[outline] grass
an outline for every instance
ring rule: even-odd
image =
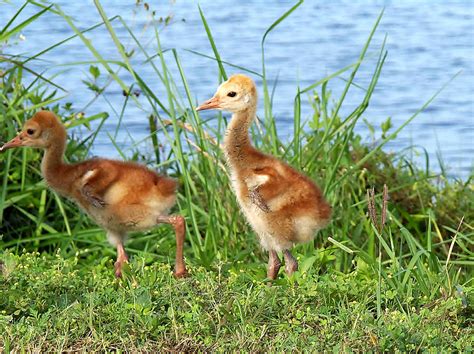
[[[81,350],[174,351],[291,351],[295,350],[316,351],[416,351],[420,349],[439,351],[463,351],[472,349],[472,314],[463,304],[461,298],[448,297],[429,302],[415,292],[412,297],[406,299],[401,310],[396,306],[397,296],[386,283],[382,284],[385,305],[381,318],[374,318],[376,302],[373,292],[378,274],[360,262],[351,273],[322,272],[319,262],[300,278],[294,278],[291,283],[281,278],[272,288],[248,275],[246,263],[218,263],[213,271],[202,267],[192,267],[192,277],[182,280],[173,279],[169,265],[156,263],[147,266],[142,258],[135,258],[122,281],[116,281],[110,271],[112,259],[105,257],[93,265],[82,266],[76,256],[65,259],[60,256],[26,253],[21,255],[5,254],[4,283],[0,286],[2,293],[0,323],[6,324],[3,343],[5,351],[20,348],[28,352]],[[467,301],[473,301],[472,295]]]
[[[255,236],[243,219],[231,190],[220,147],[227,119],[221,113],[211,121],[199,117],[179,51],[160,47],[160,21],[150,23],[157,47],[145,46],[120,16],[111,17],[97,0],[94,4],[103,22],[84,30],[56,4],[26,2],[0,32],[1,41],[13,41],[19,30],[43,16],[69,23],[71,36],[29,57],[2,54],[0,90],[0,132],[2,141],[13,136],[19,124],[42,106],[58,112],[73,135],[66,154],[71,162],[87,157],[101,127],[109,117],[108,111],[83,114],[71,103],[65,103],[65,92],[52,73],[31,70],[29,63],[77,37],[95,59],[85,64],[89,69],[84,88],[99,97],[114,83],[126,93],[122,107],[109,106],[121,129],[128,107],[137,106],[144,112],[143,121],[149,121],[150,134],[145,142],[152,152],[143,157],[143,142],[135,141],[125,148],[114,133],[108,137],[123,158],[138,160],[178,178],[182,185],[176,210],[186,217],[188,229],[185,254],[193,276],[181,282],[169,277],[174,247],[172,231],[165,227],[132,237],[127,246],[133,260],[123,281],[113,279],[112,262],[114,251],[105,241],[104,233],[71,203],[46,190],[39,171],[40,152],[26,149],[0,155],[2,191],[0,195],[0,290],[0,347],[6,351],[121,350],[243,350],[247,351],[326,350],[472,350],[472,331],[474,243],[473,239],[474,189],[471,176],[464,180],[449,180],[443,171],[438,174],[414,164],[406,151],[395,155],[381,150],[442,91],[426,98],[426,104],[396,128],[386,121],[376,145],[368,147],[354,130],[368,106],[387,56],[383,41],[374,52],[373,36],[383,15],[378,18],[356,62],[306,87],[296,87],[294,103],[294,137],[288,141],[279,138],[272,111],[273,91],[265,71],[265,39],[284,24],[284,19],[298,9],[299,2],[276,20],[262,36],[262,72],[253,74],[263,86],[264,114],[251,132],[257,146],[282,158],[320,183],[335,212],[331,225],[318,235],[314,243],[294,248],[302,268],[290,279],[281,275],[271,288],[265,285],[265,254],[258,246]],[[341,116],[340,109],[353,89],[361,89],[356,76],[369,54],[378,58],[360,104],[348,116]],[[203,9],[198,9],[213,53],[208,65],[217,65],[218,81],[227,78],[227,70],[248,71],[240,65],[223,61]],[[120,59],[104,58],[84,34],[99,30],[107,31]],[[347,83],[340,97],[331,97],[331,81],[342,77]],[[36,15],[17,25],[14,21],[26,6],[36,8]],[[116,33],[119,26],[126,32],[130,45],[126,47]],[[139,76],[146,65],[157,75],[152,78]],[[310,100],[310,119],[302,107],[302,100]],[[151,88],[158,80],[162,94],[159,98]],[[84,67],[84,62],[68,62],[67,67]],[[122,80],[123,72],[132,78],[131,84]],[[14,45],[6,43],[5,48],[14,53]],[[389,201],[383,194],[386,185]]]

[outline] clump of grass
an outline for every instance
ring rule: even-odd
[[[63,258],[58,255],[41,255],[37,253],[26,253],[19,255],[5,253],[1,256],[5,263],[0,282],[1,299],[0,328],[2,332],[0,347],[5,351],[89,351],[127,348],[131,351],[282,351],[293,350],[324,351],[328,350],[385,351],[415,351],[421,349],[443,351],[464,351],[473,345],[472,309],[465,308],[461,298],[443,298],[429,303],[416,291],[405,300],[402,309],[397,306],[397,295],[386,282],[382,283],[383,300],[387,305],[379,318],[375,314],[376,300],[373,295],[373,288],[377,281],[375,272],[361,262],[351,273],[342,273],[332,270],[319,276],[317,268],[308,269],[297,287],[283,280],[271,287],[251,279],[245,272],[237,270],[231,263],[220,263],[216,271],[194,266],[192,276],[184,281],[174,279],[169,265],[155,263],[148,266],[143,258],[134,258],[121,281],[114,280],[110,270],[113,260],[109,258],[93,265],[84,266],[78,257]],[[469,294],[466,301],[474,301],[472,287],[463,289]]]
[[[180,180],[179,211],[187,217],[188,235],[186,256],[194,271],[193,279],[181,283],[170,280],[166,266],[173,251],[173,237],[166,228],[133,237],[127,247],[135,257],[129,277],[117,283],[103,273],[113,253],[100,230],[93,225],[75,207],[47,190],[38,172],[40,153],[29,150],[12,151],[0,156],[2,187],[0,210],[2,240],[0,246],[18,254],[24,249],[43,252],[45,256],[4,254],[4,280],[10,295],[2,303],[4,325],[10,328],[4,347],[12,346],[21,335],[24,339],[17,349],[46,350],[125,348],[152,350],[160,346],[182,350],[211,350],[220,349],[277,350],[306,347],[322,350],[338,344],[340,349],[389,350],[399,347],[415,351],[420,346],[457,350],[469,344],[464,315],[472,307],[474,190],[471,176],[465,181],[454,181],[412,163],[404,154],[391,154],[382,150],[439,92],[400,126],[392,130],[386,125],[378,145],[369,148],[353,130],[368,106],[387,56],[383,42],[380,47],[372,78],[358,107],[345,117],[339,113],[356,80],[359,69],[373,45],[372,40],[382,15],[377,20],[356,62],[304,88],[296,87],[294,103],[294,137],[288,141],[279,138],[273,115],[272,101],[265,70],[264,41],[298,8],[299,2],[274,22],[262,37],[262,72],[251,72],[263,82],[264,115],[251,134],[260,149],[277,155],[321,183],[334,211],[333,223],[311,244],[295,248],[302,268],[291,279],[280,277],[271,290],[264,286],[264,255],[241,215],[231,190],[220,147],[227,119],[220,114],[211,122],[202,119],[194,109],[196,103],[177,49],[162,50],[157,21],[150,24],[155,35],[156,49],[144,46],[121,16],[110,18],[97,0],[96,7],[121,60],[104,58],[83,32],[98,30],[100,24],[84,31],[57,5],[28,4],[38,7],[38,15],[67,20],[72,33],[68,39],[79,38],[94,57],[86,86],[100,96],[108,89],[98,82],[117,83],[125,92],[117,126],[116,133],[128,108],[135,105],[145,112],[142,120],[149,122],[150,136],[145,140],[154,151],[145,160],[152,167],[166,171]],[[61,45],[62,41],[27,59],[12,58],[4,65],[1,85],[0,129],[10,138],[19,124],[43,105],[58,112],[71,127],[83,124],[86,133],[90,120],[98,120],[97,129],[83,138],[75,136],[66,154],[71,161],[84,158],[108,115],[104,113],[81,117],[70,104],[58,105],[63,96],[53,78],[38,74],[30,85],[24,84],[24,71],[28,62]],[[218,76],[215,82],[226,78],[228,68],[247,70],[241,66],[223,61],[203,10],[199,11],[213,54],[209,65],[217,64]],[[340,97],[330,101],[330,81],[343,75],[347,83]],[[116,134],[108,136],[123,158],[143,158],[136,147],[124,152]],[[304,121],[301,102],[308,94],[312,112],[309,122]],[[126,32],[133,47],[125,47],[116,33],[118,26]],[[157,77],[140,77],[139,65],[149,66]],[[36,312],[30,312],[15,289],[23,290]],[[157,98],[148,80],[158,81],[164,94]],[[28,271],[31,266],[36,273],[51,271],[51,283]],[[52,335],[38,343],[38,327]],[[130,84],[122,80],[119,71],[126,71],[133,80]],[[57,289],[66,298],[55,298],[50,289]],[[8,261],[21,265],[9,273]],[[375,216],[375,210],[382,210],[382,224]],[[27,291],[24,279],[35,279]],[[84,296],[69,289],[86,289]],[[12,20],[1,33],[17,33],[8,30]],[[119,335],[126,332],[130,336],[121,340]],[[57,259],[46,255],[57,251]],[[60,319],[48,327],[52,317]],[[131,56],[145,60],[132,62]],[[72,61],[69,66],[83,65]]]

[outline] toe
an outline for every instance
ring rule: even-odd
[[[182,269],[184,270],[176,270],[173,274],[175,278],[183,278],[189,276],[189,274],[186,269]]]

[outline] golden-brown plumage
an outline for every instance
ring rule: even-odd
[[[314,182],[285,163],[254,148],[251,144],[248,131],[255,117],[257,104],[257,92],[254,82],[247,76],[239,74],[231,77],[218,88],[216,94],[209,100],[200,105],[196,110],[215,109],[231,111],[233,115],[226,132],[224,148],[231,174],[232,185],[243,213],[257,234],[262,247],[269,251],[268,277],[273,279],[277,276],[280,264],[277,252],[283,252],[287,273],[292,274],[297,268],[297,263],[288,250],[296,243],[308,242],[315,237],[316,231],[326,226],[330,220],[331,208]]]
[[[41,166],[42,173],[49,187],[60,194],[73,200],[99,225],[106,229],[109,242],[117,247],[118,255],[115,270],[116,276],[121,276],[122,265],[128,260],[123,244],[128,232],[147,230],[160,223],[171,224],[175,229],[177,246],[175,275],[179,277],[187,274],[183,256],[183,246],[185,234],[185,225],[184,218],[178,215],[168,216],[169,210],[175,205],[177,184],[175,180],[161,175],[136,163],[97,158],[74,164],[65,164],[63,160],[67,137],[65,128],[52,112],[40,111],[25,123],[21,133],[2,147],[0,152],[10,148],[25,146],[43,148],[45,152]]]

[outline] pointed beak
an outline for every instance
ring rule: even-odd
[[[206,110],[220,108],[220,99],[215,96],[210,99],[204,102],[196,108],[196,111]]]
[[[23,137],[23,133],[20,133],[14,138],[0,147],[0,153],[9,149],[23,146],[24,142]]]

